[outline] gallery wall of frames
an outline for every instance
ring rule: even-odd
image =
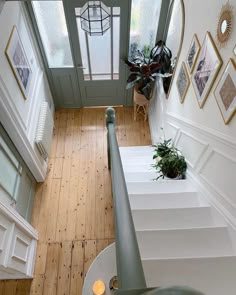
[[[236,226],[236,198],[235,194],[236,188],[235,176],[236,166],[236,41],[236,0],[204,1],[185,0],[185,21],[184,38],[180,55],[176,69],[176,73],[167,99],[161,87],[161,80],[157,81],[156,93],[150,104],[149,115],[149,122],[153,144],[157,142],[164,136],[160,128],[164,128],[166,138],[172,138],[175,146],[184,152],[188,165],[188,177],[192,179],[205,196]]]

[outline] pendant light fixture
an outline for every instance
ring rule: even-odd
[[[87,1],[85,5],[81,8],[80,16],[81,20],[81,28],[91,36],[97,36],[102,35],[110,28],[111,24],[110,8],[106,7],[103,3],[102,1]]]

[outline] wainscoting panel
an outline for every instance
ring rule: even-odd
[[[171,138],[172,138],[173,144],[175,145],[179,134],[180,128],[174,124],[169,122],[167,122],[165,129],[168,135],[168,139]]]
[[[236,166],[236,159],[232,159],[222,152],[217,150],[213,150],[210,154],[207,159],[204,163],[200,170],[200,176],[204,178],[205,182],[207,183],[214,189],[229,203],[236,209],[236,200],[235,196],[236,186],[235,176]]]
[[[206,150],[208,146],[208,144],[207,143],[200,140],[196,137],[191,135],[188,133],[181,130],[177,140],[175,143],[175,146],[182,151],[186,158],[187,164],[191,166],[193,168],[197,167],[196,166],[199,162],[202,156]]]
[[[188,175],[192,177],[206,198],[225,215],[228,220],[236,227],[236,197],[235,193],[236,189],[236,180],[235,176],[236,168],[236,143],[235,139],[217,131],[207,128],[196,123],[171,113],[166,113],[164,125],[165,134],[166,138],[172,138],[175,146],[182,151],[186,158],[188,165]]]

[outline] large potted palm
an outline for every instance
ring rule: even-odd
[[[170,76],[172,71],[171,66],[171,62],[172,54],[170,49],[166,47],[165,42],[161,40],[150,50],[150,54],[145,54],[144,52],[137,49],[129,59],[124,62],[129,66],[130,74],[128,78],[127,83],[126,89],[134,87],[135,91],[139,94],[144,96],[145,99],[150,100],[152,95],[155,79],[158,76],[166,77]]]

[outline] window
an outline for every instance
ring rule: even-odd
[[[161,5],[162,0],[132,0],[131,20],[130,27],[130,38],[129,55],[130,57],[134,55],[137,49],[143,52],[145,56],[149,56],[150,51],[155,44],[156,40],[157,31],[159,20]]]
[[[68,33],[64,12],[63,4],[62,1],[33,1],[32,5],[39,31],[46,55],[49,67],[52,68],[73,67],[73,64],[71,50],[69,42]]]

